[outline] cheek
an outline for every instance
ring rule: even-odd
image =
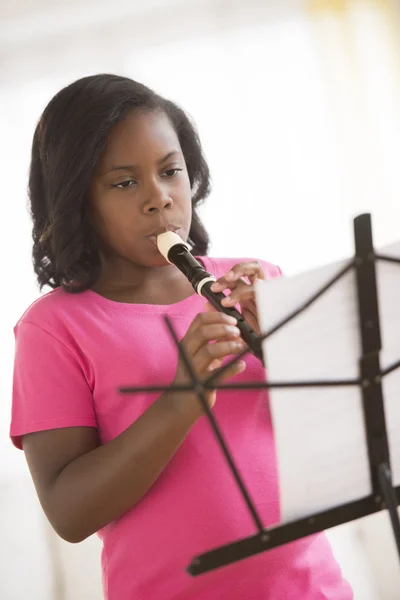
[[[186,172],[185,185],[185,191],[187,195],[191,198],[192,194],[190,180],[189,181],[189,176]]]
[[[189,216],[192,212],[192,192],[190,183],[188,175],[186,175],[185,180],[181,184],[179,191],[179,195],[180,203],[186,211]]]
[[[138,217],[134,210],[118,209],[118,202],[112,205],[104,206],[97,210],[94,219],[95,227],[102,239],[114,246],[124,244],[127,240],[131,240],[134,232],[138,222]]]
[[[137,218],[135,218],[125,212],[125,213],[116,214],[110,215],[105,225],[108,238],[118,245],[123,245],[127,240],[131,242],[134,235],[138,228],[137,225]]]

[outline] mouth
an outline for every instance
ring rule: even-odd
[[[147,238],[150,242],[157,250],[158,252],[157,242],[157,238],[161,233],[165,233],[167,231],[172,231],[172,232],[177,234],[177,235],[181,236],[181,227],[169,226],[167,227],[161,228],[152,234],[148,236],[146,236]]]

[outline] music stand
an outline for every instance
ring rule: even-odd
[[[400,367],[400,359],[382,370],[380,364],[381,339],[376,270],[376,261],[385,261],[400,264],[400,258],[378,254],[374,250],[372,236],[371,218],[368,213],[354,218],[355,257],[349,261],[315,293],[298,307],[262,335],[263,342],[302,313],[348,273],[352,271],[356,274],[358,325],[362,356],[358,357],[359,374],[357,378],[299,381],[256,382],[214,385],[215,379],[231,364],[246,355],[246,350],[215,372],[205,381],[199,381],[168,317],[166,323],[191,379],[191,386],[148,386],[120,388],[120,392],[126,394],[145,392],[163,392],[168,388],[177,392],[195,391],[249,511],[257,531],[255,535],[237,540],[194,557],[187,569],[188,573],[195,576],[310,535],[366,516],[384,509],[388,510],[398,553],[400,559],[400,524],[397,507],[400,503],[400,486],[393,487],[382,384],[382,379]],[[209,389],[268,389],[350,387],[358,387],[361,393],[368,458],[371,493],[358,499],[335,506],[280,525],[264,528],[261,518],[239,473],[212,412],[208,407],[205,398],[205,391]]]

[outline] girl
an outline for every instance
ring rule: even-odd
[[[33,263],[39,284],[54,288],[29,307],[15,327],[16,345],[11,436],[14,444],[24,450],[42,507],[55,531],[67,541],[78,543],[97,531],[103,542],[104,595],[110,600],[349,600],[352,596],[323,534],[313,536],[194,578],[184,571],[195,555],[256,532],[197,398],[190,393],[119,395],[119,386],[187,382],[187,375],[164,323],[165,314],[171,318],[200,378],[243,349],[234,320],[207,308],[203,299],[195,294],[185,277],[158,252],[155,242],[157,234],[172,229],[192,244],[193,252],[218,279],[215,289],[227,291],[227,304],[238,304],[253,328],[258,328],[253,285],[255,278],[279,276],[279,268],[265,262],[207,258],[208,237],[197,215],[197,206],[209,193],[209,173],[195,129],[180,108],[132,80],[108,74],[82,78],[59,92],[44,111],[34,135],[29,187],[33,225]],[[266,526],[279,522],[276,461],[267,394],[264,390],[209,393],[207,397]],[[223,379],[257,381],[266,378],[260,361],[248,356],[225,373]]]

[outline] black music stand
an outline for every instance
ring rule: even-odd
[[[217,376],[231,364],[245,355],[246,351],[236,357],[227,365],[216,371],[205,381],[199,381],[168,317],[166,322],[193,383],[189,386],[168,386],[122,387],[119,392],[126,394],[145,392],[163,392],[168,388],[178,392],[195,391],[200,401],[253,520],[257,533],[194,557],[187,569],[188,573],[195,576],[310,535],[366,516],[384,509],[388,510],[398,553],[400,559],[400,524],[397,507],[400,503],[400,486],[394,488],[392,483],[382,387],[382,378],[400,367],[400,359],[382,371],[380,364],[381,339],[375,264],[378,260],[400,264],[400,258],[376,254],[373,246],[371,220],[370,214],[363,214],[354,219],[355,257],[305,303],[262,336],[262,340],[266,339],[310,306],[347,273],[355,268],[358,302],[359,324],[362,354],[359,360],[359,375],[357,379],[318,381],[284,382],[251,382],[247,383],[212,385]],[[204,393],[208,389],[231,389],[323,387],[358,386],[362,395],[372,494],[367,496],[282,525],[265,528],[231,456],[214,416],[207,406]]]

